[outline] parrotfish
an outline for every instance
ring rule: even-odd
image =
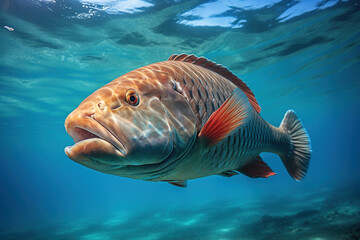
[[[141,67],[117,78],[88,96],[65,120],[65,127],[68,134],[73,138],[75,145],[65,148],[65,152],[70,159],[89,168],[108,174],[154,182],[168,182],[176,186],[186,187],[188,180],[213,175],[230,177],[240,173],[253,178],[266,178],[275,174],[259,155],[263,152],[270,152],[278,155],[292,178],[298,181],[302,180],[306,174],[311,156],[310,139],[302,123],[293,110],[287,111],[279,127],[272,126],[260,116],[260,107],[253,93],[245,83],[225,67],[202,57],[184,54],[170,56],[168,60]]]

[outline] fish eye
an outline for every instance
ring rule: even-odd
[[[138,105],[139,101],[139,97],[137,93],[133,89],[129,89],[128,91],[127,89],[126,96],[126,100],[129,104],[134,106]]]

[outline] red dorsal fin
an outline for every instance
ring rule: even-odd
[[[214,112],[212,114],[204,125],[200,132],[198,136],[204,138],[209,145],[214,145],[222,140],[231,134],[231,132],[241,125],[245,123],[249,117],[252,109],[246,96],[239,88],[236,88],[229,98]]]
[[[167,182],[175,186],[182,187],[187,187],[187,181],[169,181]]]
[[[260,177],[265,178],[269,177],[270,176],[276,175],[276,173],[272,171],[272,169],[262,160],[260,156],[259,155],[256,159],[247,165],[239,169],[238,171],[243,174],[249,177],[256,178]]]
[[[168,61],[177,61],[188,62],[205,68],[217,73],[222,76],[229,80],[237,86],[245,93],[251,104],[254,109],[259,113],[260,113],[261,109],[254,95],[254,94],[246,84],[245,82],[244,82],[225,67],[221,65],[211,61],[203,57],[198,57],[194,55],[190,55],[184,54],[176,55],[174,54],[169,57]]]

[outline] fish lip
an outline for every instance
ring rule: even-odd
[[[93,115],[89,115],[91,116],[86,116],[82,119],[87,121],[79,121],[81,122],[74,125],[69,129],[66,129],[68,133],[73,139],[75,143],[74,145],[70,147],[66,147],[67,150],[69,150],[77,144],[83,142],[84,140],[95,139],[99,139],[103,141],[105,141],[113,145],[120,155],[124,157],[127,155],[127,151],[124,145],[111,131],[98,121],[95,119]],[[79,140],[77,140],[77,135],[75,131],[77,128],[85,131],[96,136],[92,136]]]
[[[125,146],[117,136],[104,125],[102,123],[95,119],[94,115],[91,115],[89,118],[93,119],[96,122],[106,130],[112,137],[114,141],[115,142],[110,141],[110,143],[114,145],[116,149],[118,149],[125,157],[127,154],[127,150]]]

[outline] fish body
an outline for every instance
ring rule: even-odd
[[[165,181],[178,186],[186,186],[185,180],[219,174],[228,177],[241,173],[251,177],[268,177],[275,174],[262,160],[259,155],[262,152],[271,152],[279,155],[291,176],[298,181],[305,176],[311,155],[310,140],[298,117],[292,110],[287,112],[279,128],[273,126],[265,121],[260,115],[260,107],[253,93],[245,83],[227,69],[204,58],[199,58],[193,55],[172,55],[167,61],[152,64],[132,71],[118,78],[96,91],[83,101],[67,118],[65,122],[66,131],[73,137],[76,144],[65,149],[66,154],[73,160],[92,169],[110,174],[149,181]]]
[[[14,31],[14,28],[7,26],[5,26],[3,27],[9,31]]]

